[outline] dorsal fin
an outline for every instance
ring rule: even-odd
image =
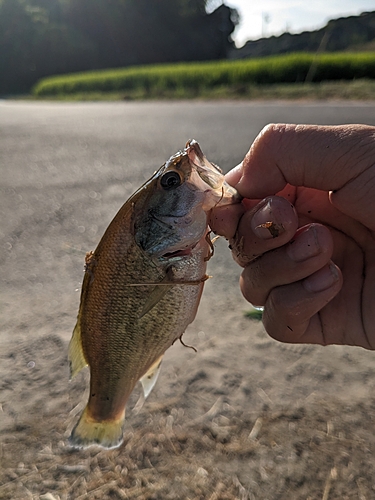
[[[70,340],[69,347],[68,356],[70,368],[70,378],[72,379],[80,370],[84,368],[87,364],[82,348],[81,332],[80,323],[79,318],[74,329],[71,341]]]

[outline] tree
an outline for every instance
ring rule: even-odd
[[[208,15],[206,11],[207,0],[0,0],[0,70],[2,77],[0,83],[0,92],[14,93],[27,90],[39,78],[47,75],[94,69],[164,62],[206,60],[226,57],[228,49],[234,44],[229,37],[238,22],[235,10],[222,5]]]
[[[206,13],[206,0],[69,0],[68,5],[68,22],[90,39],[95,44],[97,51],[97,67],[103,67],[176,61],[199,60],[225,57],[232,44],[229,37],[238,22],[235,10],[222,5],[211,14]]]
[[[43,76],[82,69],[84,60],[92,59],[93,48],[91,42],[76,31],[63,22],[63,16],[58,0],[45,1],[39,0],[2,0],[0,4],[0,72],[2,76],[0,82],[0,92],[13,94],[27,91],[36,80]],[[87,64],[88,68],[93,64]]]

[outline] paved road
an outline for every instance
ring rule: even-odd
[[[2,339],[27,338],[32,334],[39,335],[55,330],[69,338],[78,300],[74,292],[80,285],[84,252],[95,247],[101,234],[125,199],[161,164],[190,138],[198,139],[207,156],[226,170],[238,163],[261,128],[269,122],[289,122],[331,124],[357,122],[375,125],[375,103],[319,104],[225,102],[117,103],[43,103],[0,101],[0,274],[1,278],[0,297]],[[216,261],[228,278],[228,286],[236,286],[238,273],[228,276],[227,267],[233,265],[227,251],[224,257],[218,257]],[[208,285],[209,292],[214,299],[214,289]],[[232,306],[229,301],[221,307]],[[242,300],[235,294],[233,300]]]

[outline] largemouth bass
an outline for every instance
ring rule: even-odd
[[[96,444],[108,448],[118,447],[122,442],[126,403],[137,382],[141,381],[145,398],[151,392],[158,375],[163,354],[182,334],[195,317],[206,277],[206,265],[211,253],[212,245],[209,239],[208,213],[215,206],[239,202],[240,198],[235,190],[226,183],[220,170],[206,159],[196,141],[189,141],[185,149],[172,156],[121,208],[105,232],[95,251],[87,254],[78,318],[69,347],[71,378],[88,364],[90,369],[90,390],[88,403],[72,432],[69,442],[75,447],[85,447]]]

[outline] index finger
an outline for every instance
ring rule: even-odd
[[[235,187],[243,197],[259,199],[274,194],[280,191],[288,184],[307,187],[329,191],[335,191],[341,189],[349,182],[365,174],[374,164],[375,142],[375,127],[359,125],[324,126],[310,125],[272,124],[265,127],[255,140],[242,163],[227,175],[227,181]]]

